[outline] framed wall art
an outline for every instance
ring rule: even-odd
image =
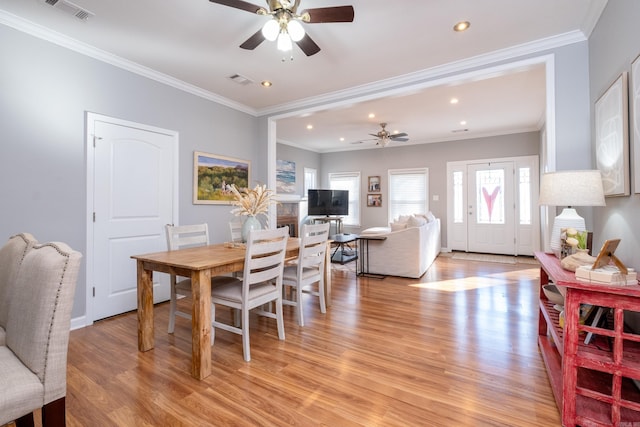
[[[277,160],[276,165],[276,193],[281,194],[291,194],[296,193],[296,171],[295,162],[284,160]]]
[[[595,103],[595,125],[596,159],[597,167],[602,173],[604,192],[605,196],[625,196],[630,194],[629,163],[628,101],[628,94],[627,73],[623,72]]]
[[[381,194],[367,194],[367,206],[370,207],[381,207],[382,203],[381,196],[382,198]]]
[[[631,68],[631,97],[630,101],[631,111],[631,128],[633,143],[633,166],[634,188],[634,193],[640,193],[640,55],[633,62]]]
[[[193,188],[193,204],[225,204],[229,205],[234,198],[230,189],[231,185],[235,185],[239,189],[248,187],[250,182],[250,161],[196,151],[194,155]]]
[[[369,176],[368,179],[368,191],[371,192],[379,192],[381,191],[380,182],[380,176]]]

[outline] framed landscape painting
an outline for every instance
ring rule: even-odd
[[[230,189],[232,184],[238,189],[247,188],[250,182],[250,161],[196,151],[194,152],[193,193],[193,204],[225,204],[229,205],[234,198]]]

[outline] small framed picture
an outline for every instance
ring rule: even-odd
[[[381,199],[382,195],[380,194],[368,194],[367,197],[367,206],[370,207],[380,207],[382,203]]]
[[[369,176],[368,179],[368,191],[371,192],[380,192],[380,176]]]

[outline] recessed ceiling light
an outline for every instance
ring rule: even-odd
[[[309,124],[305,127],[309,130],[313,129],[313,125],[311,124]]]
[[[468,123],[464,120],[462,120],[461,122],[460,120],[460,125],[464,126],[465,125]]]
[[[342,143],[343,141],[344,143],[345,139],[344,137],[340,137],[339,139]]]
[[[460,101],[456,98],[451,98],[450,103],[452,104],[456,104]]]
[[[272,82],[271,82],[267,80],[263,81],[262,80],[261,84],[263,87],[267,87],[267,88],[272,86]]]
[[[375,114],[373,113],[371,113],[367,116],[370,118],[375,118]]]
[[[470,27],[470,22],[466,21],[461,21],[457,23],[456,23],[453,28],[455,32],[462,32],[466,30]]]

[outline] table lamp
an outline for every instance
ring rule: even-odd
[[[556,256],[559,256],[561,245],[561,229],[570,227],[580,231],[586,230],[585,222],[571,206],[605,206],[604,192],[600,170],[574,170],[572,171],[560,171],[543,174],[541,180],[539,200],[539,205],[556,206],[568,206],[554,219],[549,246]]]

